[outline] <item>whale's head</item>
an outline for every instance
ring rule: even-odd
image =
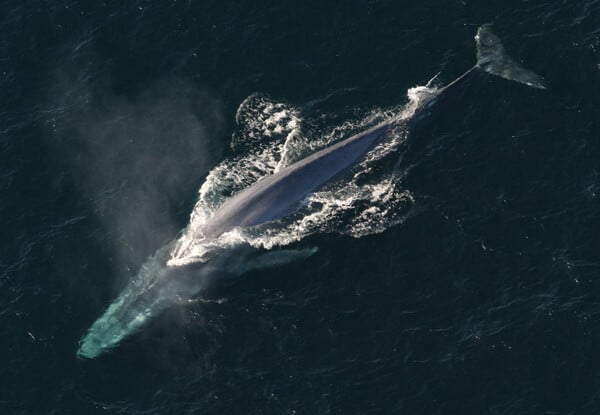
[[[157,314],[164,309],[169,298],[161,293],[160,281],[169,277],[165,269],[161,267],[142,267],[137,276],[132,280],[119,297],[114,300],[102,315],[94,322],[80,342],[77,356],[81,358],[94,358],[117,345],[122,339],[136,331],[152,316]]]
[[[115,347],[124,339],[142,328],[150,319],[176,303],[185,303],[201,294],[216,279],[225,279],[238,276],[248,271],[269,268],[309,257],[316,252],[316,248],[293,250],[256,251],[248,245],[241,245],[221,250],[215,250],[210,257],[205,257],[205,262],[192,260],[172,261],[170,266],[165,253],[169,247],[158,251],[156,255],[148,260],[123,291],[91,326],[78,344],[77,358],[92,359]]]
[[[187,301],[201,291],[208,281],[208,274],[212,270],[211,266],[200,266],[172,267],[166,266],[164,261],[158,260],[154,257],[148,260],[123,291],[120,296],[113,301],[103,314],[94,322],[80,342],[76,357],[91,359],[116,346],[125,338],[138,330],[151,318],[157,315],[174,303]]]

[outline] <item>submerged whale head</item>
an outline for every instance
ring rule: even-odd
[[[166,299],[145,291],[143,294],[137,292],[131,283],[126,289],[107,309],[102,316],[95,321],[81,341],[76,355],[81,358],[94,358],[117,345],[121,340],[141,327],[147,319],[163,310],[166,306]]]
[[[151,318],[155,316],[174,303],[186,301],[201,291],[208,281],[207,275],[213,267],[170,267],[165,265],[164,261],[157,259],[157,255],[146,262],[118,298],[113,301],[103,314],[94,322],[80,342],[77,357],[91,359],[114,347],[126,337],[137,331]]]
[[[238,276],[248,271],[265,269],[308,258],[316,252],[318,248],[292,249],[257,252],[248,245],[242,245],[225,250],[215,251],[215,255],[203,262],[188,263],[181,266],[168,266],[163,249],[147,261],[121,294],[93,324],[79,343],[77,357],[81,358],[92,359],[118,345],[121,341],[141,328],[147,321],[175,303],[185,302],[200,294],[216,278],[229,278]]]

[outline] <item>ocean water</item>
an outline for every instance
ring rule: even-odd
[[[0,399],[1,414],[388,414],[596,414],[600,409],[600,193],[600,1],[439,2],[435,1],[271,2],[51,2],[6,0],[0,4]],[[143,328],[94,360],[76,357],[81,337],[159,248],[188,236],[185,230],[241,188],[309,153],[410,109],[417,91],[436,75],[431,88],[449,83],[475,64],[474,35],[481,24],[491,24],[511,58],[543,77],[547,89],[535,89],[478,71],[461,84],[416,127],[395,132],[351,172],[312,196],[305,210],[281,226],[241,238],[259,253],[317,250],[307,258],[244,271],[239,277],[215,281],[193,301],[176,304],[153,317]],[[199,255],[194,239],[178,251]]]

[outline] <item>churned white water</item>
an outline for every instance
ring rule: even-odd
[[[335,232],[356,237],[378,233],[401,222],[407,209],[414,202],[413,194],[402,185],[402,172],[395,169],[377,170],[378,162],[390,156],[401,157],[400,150],[408,132],[405,126],[420,105],[435,93],[435,88],[419,86],[408,90],[408,102],[402,106],[387,109],[375,108],[355,119],[347,120],[329,131],[323,132],[311,130],[311,121],[304,118],[300,109],[260,94],[252,94],[241,103],[236,114],[237,129],[232,136],[231,147],[240,152],[237,156],[223,161],[210,172],[199,191],[199,198],[191,214],[190,222],[172,248],[168,265],[176,266],[205,261],[209,253],[216,249],[245,243],[254,247],[267,249],[292,243],[315,233]],[[257,181],[303,158],[317,150],[349,137],[383,121],[397,117],[398,124],[351,172],[328,184],[307,198],[297,213],[287,218],[251,229],[235,229],[212,240],[205,239],[201,232],[203,226],[226,199]]]

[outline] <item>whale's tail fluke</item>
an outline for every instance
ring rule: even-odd
[[[505,54],[504,48],[499,38],[492,31],[491,25],[487,24],[480,27],[475,37],[477,48],[477,62],[476,66],[490,73],[506,79],[522,83],[535,88],[546,89],[542,78],[535,73],[523,67]]]

